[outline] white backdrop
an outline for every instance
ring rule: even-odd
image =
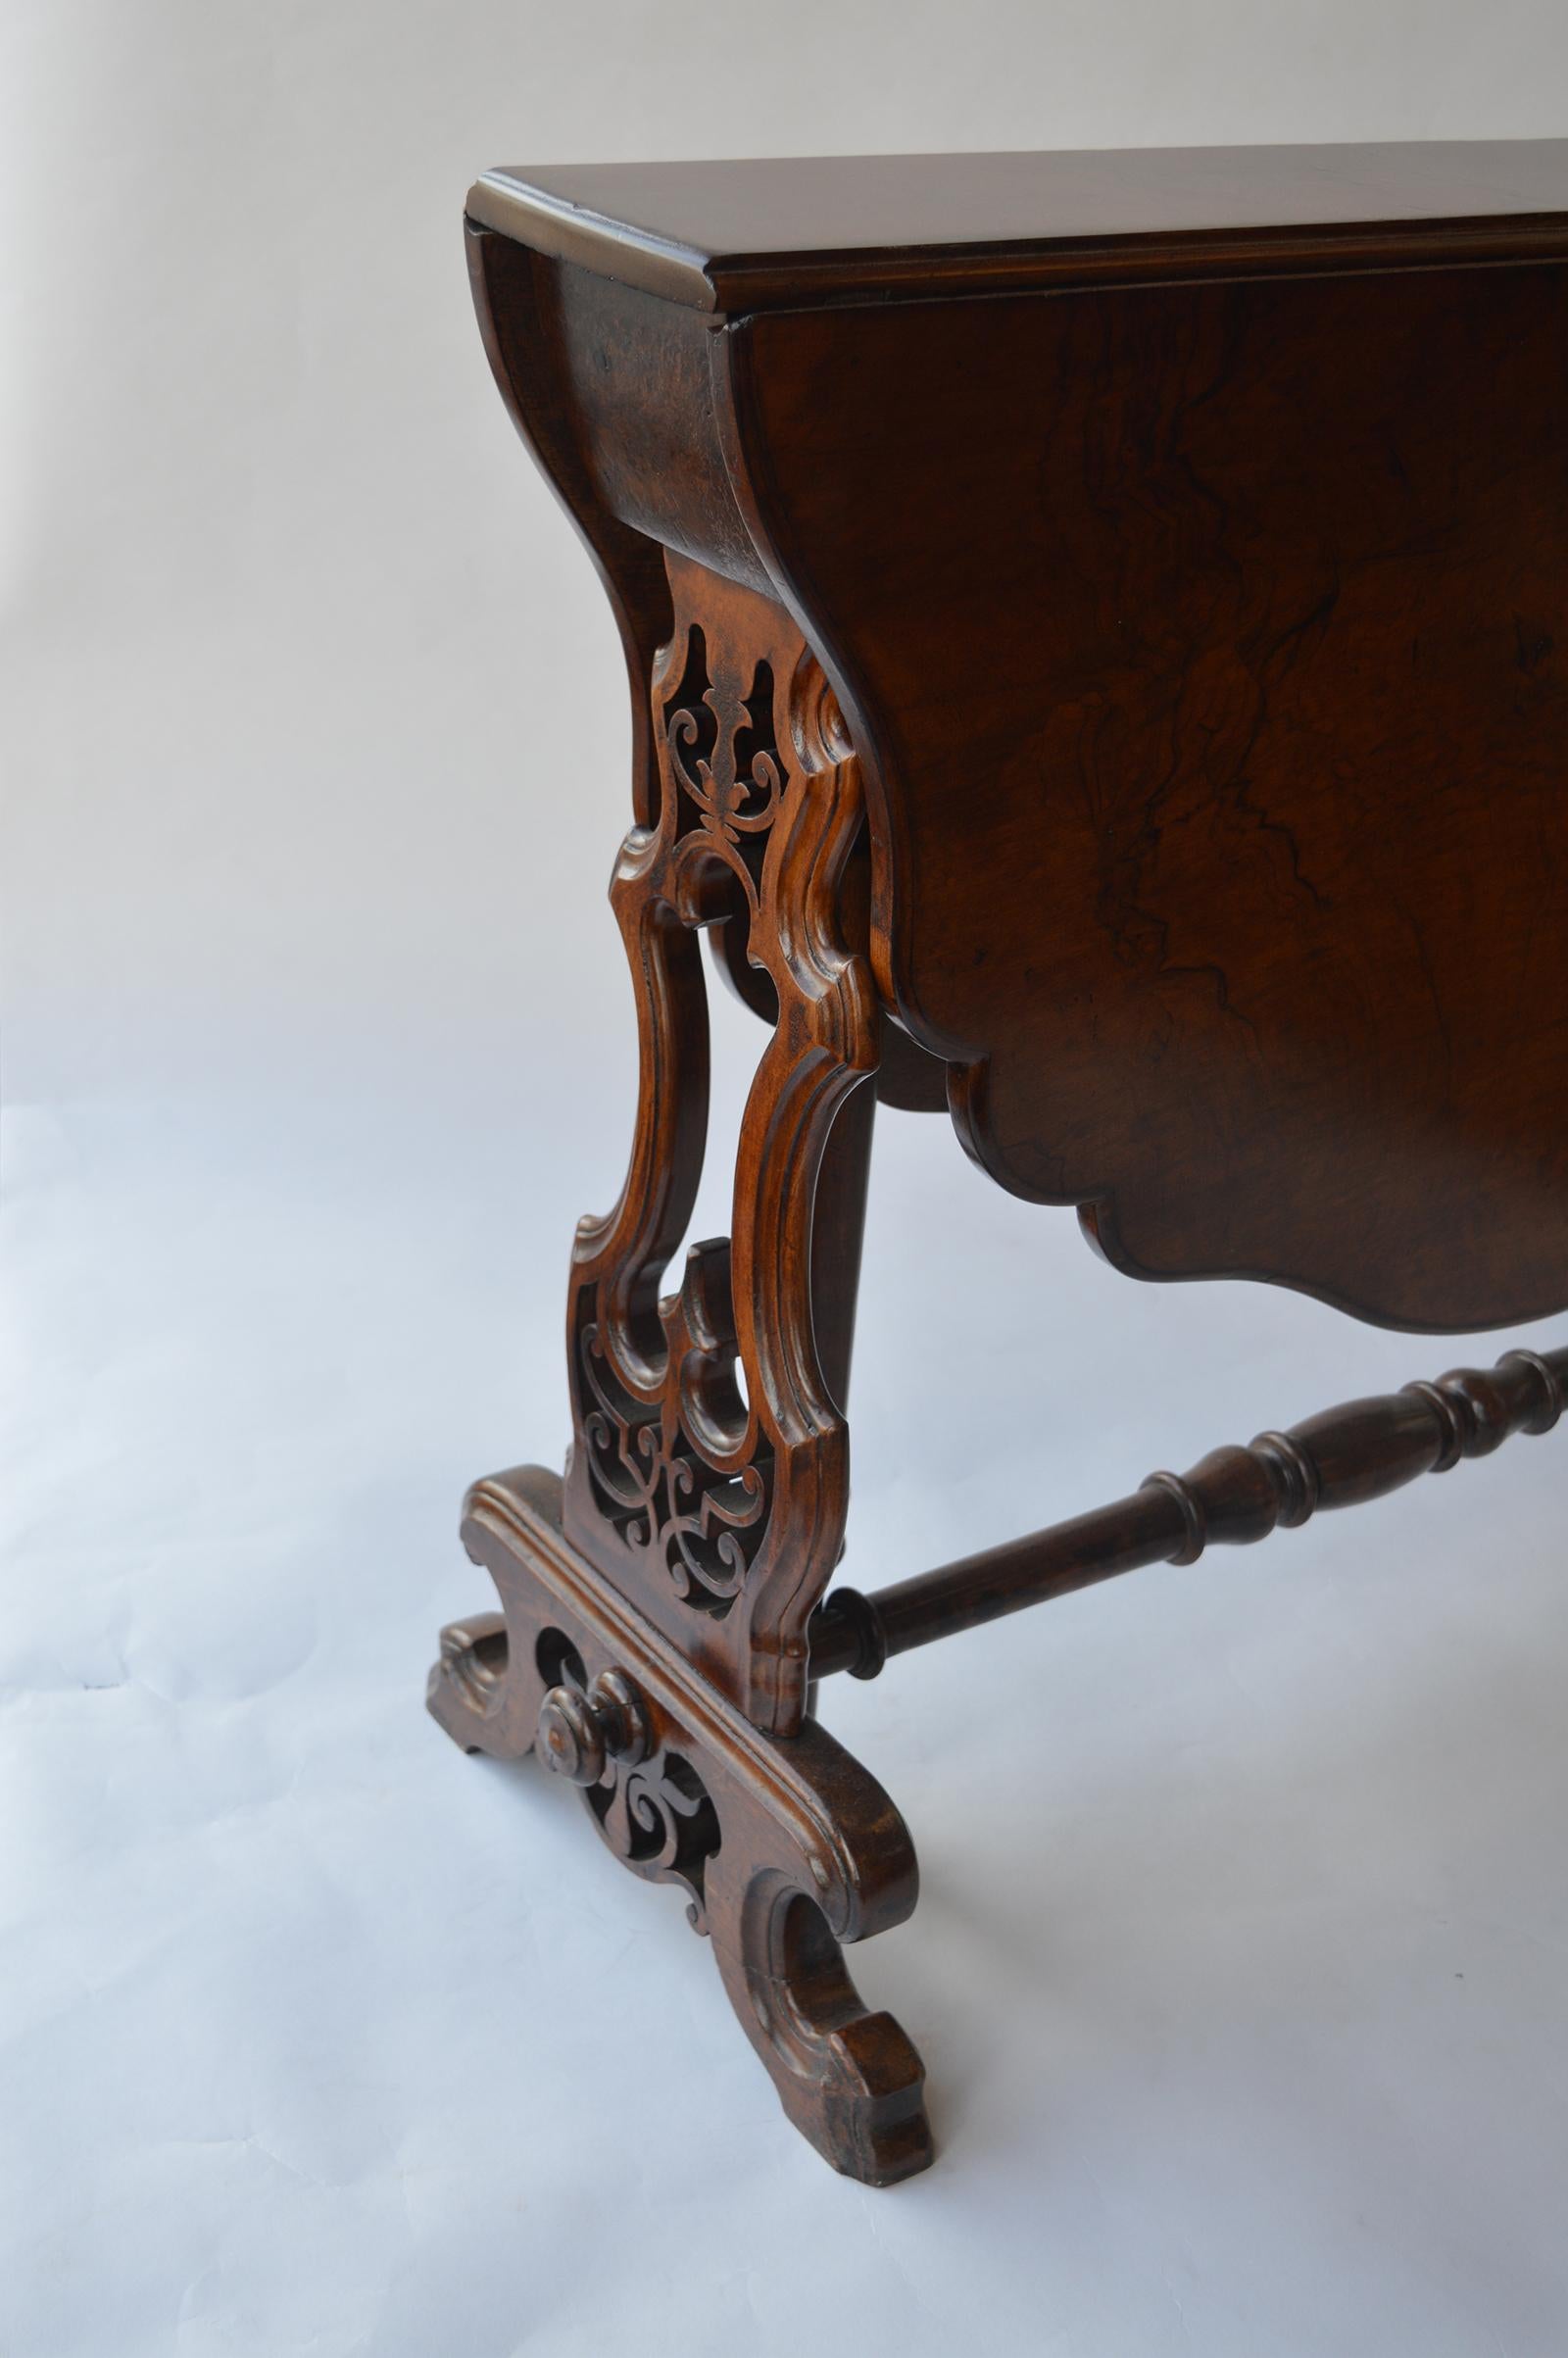
[[[827,1716],[905,1808],[925,1877],[916,1918],[856,1961],[925,2050],[943,2158],[924,2181],[880,2196],[833,2179],[790,2131],[674,1901],[624,1877],[543,1779],[462,1759],[420,1711],[438,1624],[489,1600],[453,1536],[467,1477],[563,1444],[561,1302],[571,1220],[613,1196],[630,1124],[631,1005],[602,886],[624,819],[627,727],[617,651],[589,565],[509,432],[467,308],[458,213],[481,165],[560,158],[1562,132],[1568,23],[1558,4],[1240,6],[1236,0],[746,6],[12,0],[0,35],[8,1475],[0,1695],[0,2350],[8,2358],[648,2351],[945,2351],[963,2338],[1079,2358],[1556,2357],[1568,2343],[1564,1596],[1560,1436],[1249,1555],[1135,1577],[832,1693]],[[1091,1259],[1069,1218],[1012,1204],[969,1170],[945,1124],[882,1119],[857,1371],[855,1579],[869,1586],[1124,1490],[1150,1467],[1491,1348],[1399,1341],[1262,1288],[1137,1289]],[[760,1034],[721,1002],[719,1125],[731,1123]],[[699,1229],[728,1224],[716,1174]]]

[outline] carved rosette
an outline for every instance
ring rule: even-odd
[[[565,1507],[572,1542],[665,1630],[677,1636],[759,1724],[789,1732],[804,1710],[807,1619],[840,1553],[847,1488],[847,1434],[817,1360],[810,1311],[810,1235],[817,1174],[838,1105],[876,1066],[877,1004],[865,958],[846,940],[841,884],[863,820],[858,764],[830,686],[788,616],[760,597],[670,556],[675,623],[651,682],[658,777],[647,819],[626,836],[611,886],[639,1006],[640,1100],[628,1175],[612,1212],[578,1227],[567,1326],[575,1425]],[[692,1246],[678,1290],[661,1299],[662,1277],[690,1218],[702,1163],[708,1113],[708,1017],[697,931],[716,924],[735,929],[724,955],[768,978],[778,1012],[747,1103],[737,1164],[731,1239]]]

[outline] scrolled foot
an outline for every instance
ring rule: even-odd
[[[430,1682],[430,1710],[460,1745],[509,1758],[535,1748],[562,1781],[574,1785],[601,1839],[634,1874],[682,1889],[693,1925],[711,1934],[714,1957],[741,2026],[772,2078],[787,2116],[834,2168],[867,2185],[889,2186],[925,2168],[933,2157],[920,2058],[895,2019],[864,2006],[845,1966],[843,1946],[903,1922],[916,1903],[917,1874],[910,1838],[886,1793],[826,1732],[808,1720],[797,1738],[778,1739],[758,1728],[702,1678],[665,1639],[626,1609],[562,1535],[557,1481],[530,1468],[475,1486],[464,1529],[470,1554],[490,1570],[508,1609],[451,1625]]]
[[[509,1643],[506,1616],[486,1611],[446,1626],[440,1634],[438,1658],[428,1677],[426,1698],[429,1711],[450,1737],[467,1752],[482,1751],[498,1757],[519,1757],[532,1747],[533,1726],[521,1727],[509,1687]]]
[[[785,2112],[815,2149],[839,2172],[873,2186],[891,2186],[927,2168],[933,2157],[932,2137],[923,2101],[924,2070],[919,2055],[900,2025],[888,2012],[867,2010],[847,1970],[841,1946],[818,1900],[769,1870],[753,1878],[735,1907],[710,1888],[710,1921],[715,1956],[738,2018],[772,2077]]]

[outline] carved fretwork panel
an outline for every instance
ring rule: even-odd
[[[612,892],[637,997],[641,1054],[639,1103],[628,1175],[612,1212],[578,1228],[567,1323],[575,1435],[565,1491],[571,1541],[761,1726],[791,1733],[804,1712],[807,1621],[843,1547],[848,1435],[819,1361],[811,1315],[811,1228],[817,1177],[838,1108],[876,1069],[877,1003],[862,945],[851,943],[844,878],[863,821],[858,765],[830,686],[790,618],[765,599],[670,555],[674,627],[650,683],[658,780],[618,858]],[[661,1297],[663,1274],[690,1218],[702,1164],[708,1114],[708,1016],[697,931],[721,922],[745,937],[725,947],[768,978],[779,1010],[748,1098],[737,1162],[731,1239],[693,1246],[677,1290]]]

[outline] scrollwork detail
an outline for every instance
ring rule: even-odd
[[[804,1620],[839,1553],[846,1484],[844,1424],[815,1359],[809,1283],[812,1209],[818,1170],[838,1103],[874,1069],[878,1014],[866,958],[845,942],[840,884],[862,822],[858,765],[831,687],[788,616],[762,599],[671,557],[676,626],[651,683],[659,780],[656,822],[627,836],[611,890],[636,985],[641,1044],[639,1109],[630,1167],[614,1210],[578,1228],[568,1332],[575,1417],[566,1498],[571,1538],[667,1629],[695,1611],[727,1634],[712,1656],[717,1674],[765,1726],[793,1724],[804,1703]],[[777,998],[777,1017],[748,1101],[737,1171],[732,1240],[693,1246],[677,1290],[660,1299],[659,1283],[694,1204],[707,1125],[707,1007],[695,931],[717,923],[737,929],[724,954],[762,971]]]
[[[680,1597],[710,1612],[722,1613],[742,1588],[766,1518],[770,1493],[768,1453],[723,1472],[699,1455],[683,1417],[653,1414],[617,1381],[604,1349],[598,1323],[590,1319],[581,1329],[578,1346],[582,1448],[601,1509],[634,1556],[660,1565]]]
[[[765,835],[777,815],[786,781],[776,734],[774,671],[766,657],[757,659],[749,690],[736,709],[721,713],[706,664],[706,640],[699,624],[689,631],[687,661],[679,683],[664,710],[664,734],[670,772],[692,809],[698,827],[730,855],[730,863],[755,890],[757,861],[748,850],[737,862],[734,854],[745,841]]]
[[[695,1930],[706,1933],[705,1881],[706,1866],[721,1845],[717,1813],[701,1778],[682,1753],[666,1749],[651,1760],[629,1768],[612,1765],[602,1783],[587,1790],[585,1798],[602,1838],[621,1861],[649,1880],[678,1883],[688,1893],[687,1917]]]

